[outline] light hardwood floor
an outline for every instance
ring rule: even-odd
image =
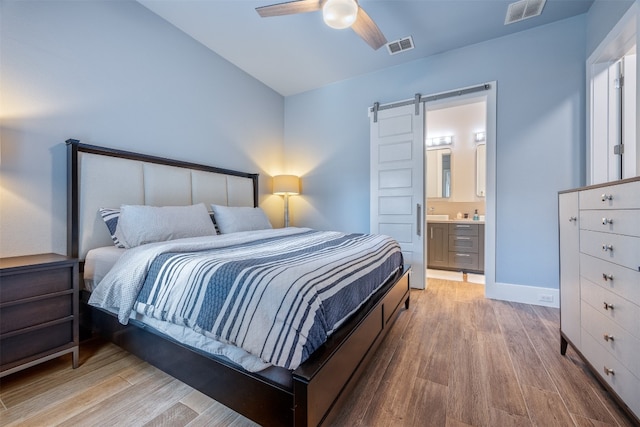
[[[629,426],[633,425],[591,374],[571,348],[564,357],[559,354],[559,312],[555,309],[483,299],[483,285],[430,279],[427,291],[411,291],[411,309],[402,313],[333,424],[337,426],[562,426]],[[81,426],[85,425],[140,426],[254,426],[252,422],[113,345],[99,340],[91,340],[81,345],[81,366],[73,371],[69,357],[63,357],[7,377],[0,380],[0,424],[28,426]]]

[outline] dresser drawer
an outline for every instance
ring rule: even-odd
[[[632,335],[640,339],[640,306],[636,305],[622,297],[619,296],[610,291],[599,286],[586,279],[582,278],[581,283],[581,299],[593,307],[604,317],[614,322]]]
[[[0,303],[4,303],[46,294],[73,289],[73,271],[72,267],[63,267],[51,268],[29,271],[28,273],[14,274],[3,274],[0,286]]]
[[[479,257],[477,253],[453,252],[449,252],[449,266],[453,268],[465,269],[474,270],[478,270],[478,261]]]
[[[632,302],[637,305],[640,305],[640,271],[631,269],[582,253],[580,255],[580,276],[603,288],[608,290]]]
[[[580,213],[580,220],[579,224],[581,229],[619,234],[640,237],[640,210],[582,210]]]
[[[593,337],[583,329],[582,334],[582,347],[581,352],[589,362],[596,370],[601,378],[622,398],[634,414],[640,417],[640,390],[640,379],[632,374],[623,364],[614,357]],[[613,373],[608,375],[605,373],[605,369],[612,369]]]
[[[581,307],[581,319],[582,327],[593,337],[612,355],[636,376],[640,376],[640,343],[640,339],[636,337],[609,318],[600,313],[600,310],[592,306],[583,299]]]
[[[478,236],[478,224],[472,224],[451,223],[449,226],[449,235],[468,236]]]
[[[74,346],[74,341],[73,320],[69,319],[43,328],[38,328],[24,333],[3,337],[0,342],[0,346],[2,350],[0,353],[0,363],[3,367],[17,361],[22,361],[37,357],[46,352],[50,353],[59,348]]]
[[[475,236],[453,235],[449,234],[449,245],[448,247],[450,251],[461,252],[470,252],[477,253],[479,246],[479,238]]]
[[[64,318],[73,314],[73,293],[38,299],[29,302],[18,304],[9,304],[2,307],[2,314],[0,317],[0,335],[10,332]]]
[[[598,258],[605,260],[636,270],[640,269],[640,238],[636,237],[585,230],[580,230],[580,251]]]
[[[581,209],[640,209],[640,193],[637,182],[627,182],[629,183],[611,185],[604,187],[596,188],[580,191],[579,196],[579,204]]]

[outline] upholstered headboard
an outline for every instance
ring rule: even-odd
[[[68,255],[83,260],[90,249],[114,244],[99,213],[99,208],[118,208],[123,204],[163,206],[176,206],[203,203],[208,207],[212,204],[231,206],[258,206],[258,175],[123,151],[82,144],[77,140],[69,139],[67,143],[68,147]]]

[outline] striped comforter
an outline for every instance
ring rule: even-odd
[[[223,342],[235,345],[271,364],[293,370],[322,344],[333,331],[391,276],[396,272],[403,262],[399,246],[393,239],[382,235],[350,234],[290,228],[278,230],[267,230],[191,239],[142,246],[131,251],[150,252],[144,257],[134,254],[132,258],[144,258],[144,267],[132,282],[122,283],[122,276],[128,276],[126,260],[111,271],[94,291],[90,303],[104,307],[118,305],[120,321],[125,323],[132,311],[187,327]],[[133,288],[136,296],[122,290]],[[152,250],[138,249],[153,245]],[[130,307],[120,306],[123,302]]]

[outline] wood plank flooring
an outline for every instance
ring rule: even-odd
[[[565,358],[559,354],[559,312],[555,309],[485,299],[483,285],[430,279],[427,291],[412,290],[411,309],[402,313],[333,424],[339,426],[630,426],[634,423],[619,408],[570,347]],[[70,357],[63,357],[0,379],[0,426],[255,426],[252,422],[113,345],[97,339],[83,343],[81,347],[81,366],[75,370],[71,369]]]

